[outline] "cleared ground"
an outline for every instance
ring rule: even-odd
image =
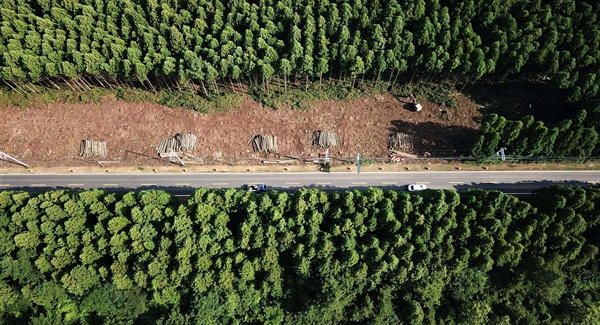
[[[8,107],[0,109],[0,149],[35,168],[64,167],[69,169],[85,167],[96,168],[94,160],[79,157],[80,140],[87,139],[107,141],[108,156],[97,159],[108,162],[103,165],[111,169],[138,167],[157,168],[170,165],[157,159],[155,148],[161,141],[178,133],[189,132],[196,134],[199,140],[198,146],[191,154],[224,165],[256,165],[264,158],[276,158],[287,155],[308,159],[325,153],[325,149],[313,147],[310,142],[310,135],[315,130],[332,130],[338,134],[338,146],[329,150],[332,157],[351,160],[359,153],[366,159],[388,157],[387,139],[390,132],[403,132],[414,136],[416,149],[421,155],[448,152],[460,154],[466,148],[478,128],[481,114],[476,104],[458,93],[454,98],[459,107],[450,109],[423,101],[424,109],[418,113],[409,109],[408,98],[399,98],[388,95],[380,95],[348,101],[325,101],[312,105],[310,110],[274,109],[264,107],[249,98],[243,101],[239,108],[221,113],[204,114],[183,108],[170,108],[153,103],[130,103],[109,98],[98,104],[51,104],[41,108],[23,109]],[[256,154],[247,144],[252,134],[274,135],[278,136],[278,154]],[[12,168],[11,163],[1,162],[0,169]]]

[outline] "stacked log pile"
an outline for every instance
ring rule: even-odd
[[[411,135],[402,133],[395,132],[390,134],[388,138],[388,150],[390,150],[391,161],[398,162],[406,162],[406,158],[412,159],[416,159],[418,156],[408,153],[413,151],[413,138]]]
[[[391,150],[391,161],[396,162],[403,162],[403,163],[407,161],[407,157],[409,159],[417,159],[418,157],[417,155]]]
[[[251,142],[254,152],[275,152],[278,150],[277,143],[277,137],[273,135],[255,135],[251,137]]]
[[[402,133],[394,132],[389,135],[388,140],[388,149],[391,150],[406,152],[413,152],[413,139],[411,135]]]
[[[168,153],[172,150],[175,152],[184,152],[195,149],[197,144],[197,138],[194,134],[190,133],[177,133],[173,138],[163,140],[157,148],[157,152],[160,156],[161,153]]]
[[[80,156],[90,157],[91,156],[107,156],[107,149],[106,142],[102,141],[94,140],[82,140],[80,146]]]
[[[335,132],[331,131],[326,131],[318,130],[313,132],[313,138],[312,140],[313,146],[328,147],[333,147],[337,145],[337,140]]]

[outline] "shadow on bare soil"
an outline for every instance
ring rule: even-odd
[[[22,167],[22,165],[15,162],[6,158],[2,157],[0,157],[0,162],[2,163],[6,163],[10,165],[11,166],[15,166]]]
[[[440,124],[431,122],[416,123],[399,120],[394,120],[390,123],[394,126],[387,129],[391,132],[397,132],[420,136],[413,138],[414,149],[418,152],[428,152],[436,156],[446,155],[450,156],[467,155],[478,131],[466,127]]]
[[[127,158],[127,155],[130,154],[139,156],[151,159],[164,163],[165,161],[165,160],[158,157],[156,157],[150,156],[145,154],[132,151],[128,150],[125,150],[126,155],[127,154],[125,158]]]
[[[536,119],[540,119],[546,123],[554,123],[567,118],[571,118],[576,113],[578,109],[573,109],[572,105],[566,102],[566,95],[564,91],[555,89],[551,86],[543,84],[535,84],[523,82],[511,82],[513,83],[477,84],[462,91],[463,93],[476,102],[482,105],[480,111],[484,114],[496,113],[510,119],[517,119],[527,115],[533,115]]]

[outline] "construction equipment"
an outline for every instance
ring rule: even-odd
[[[411,92],[410,94],[411,99],[412,97],[413,102],[413,106],[415,111],[421,111],[422,109],[422,105],[418,103],[415,97]]]

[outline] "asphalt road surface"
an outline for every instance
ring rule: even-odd
[[[177,195],[188,195],[196,188],[240,188],[247,183],[264,183],[272,190],[294,191],[300,188],[317,188],[325,190],[339,190],[370,187],[378,187],[384,189],[406,190],[408,184],[415,183],[425,184],[430,189],[452,189],[460,191],[470,188],[480,188],[490,190],[499,190],[509,194],[527,194],[539,188],[556,184],[590,186],[600,184],[600,171],[461,171],[439,172],[429,171],[427,172],[364,172],[310,173],[202,173],[150,174],[146,173],[128,174],[0,174],[0,191],[7,190],[45,191],[53,189],[81,189],[100,188],[120,193],[133,190],[150,189],[162,189]]]

